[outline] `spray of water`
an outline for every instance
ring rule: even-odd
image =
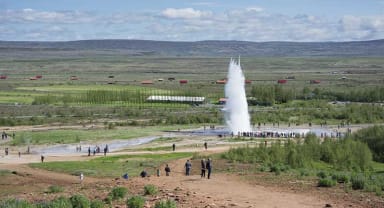
[[[234,61],[236,60],[231,59],[228,70],[227,82],[225,86],[225,95],[227,99],[224,110],[226,123],[232,133],[237,134],[240,132],[251,132],[250,118],[248,110],[248,106],[246,98],[245,87],[245,80],[240,64],[240,58],[238,62]]]

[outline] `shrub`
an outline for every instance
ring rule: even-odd
[[[71,205],[72,203],[73,208],[89,208],[90,206],[90,202],[88,198],[82,195],[74,195],[70,197]]]
[[[50,203],[52,208],[56,207],[59,208],[71,208],[73,207],[71,201],[67,198],[62,196],[60,197],[55,199]]]
[[[105,203],[111,205],[113,200],[112,201],[112,197],[109,193],[106,198],[104,200]]]
[[[325,178],[320,178],[318,184],[319,187],[332,187],[336,185],[336,181],[329,177]]]
[[[112,200],[114,200],[121,199],[125,197],[127,193],[127,188],[125,187],[114,187],[110,193],[108,194],[111,196]]]
[[[0,208],[31,208],[34,206],[32,205],[28,202],[24,200],[12,199],[6,199],[8,200],[1,201],[0,204]]]
[[[349,178],[350,178],[348,174],[346,173],[335,173],[332,175],[332,179],[338,182],[339,183],[347,183],[349,182]]]
[[[104,203],[100,200],[93,200],[90,205],[90,208],[103,208],[104,207]]]
[[[157,194],[158,191],[156,186],[155,186],[151,184],[147,184],[149,185],[145,185],[144,188],[144,194],[147,195],[153,195]]]
[[[167,199],[169,200],[164,200],[156,202],[155,204],[155,208],[177,208],[177,205],[175,201],[171,200]]]
[[[353,175],[351,178],[352,188],[355,190],[360,189],[364,189],[365,184],[366,180],[364,176],[359,174],[360,175]]]
[[[56,185],[51,185],[53,186],[49,186],[47,192],[45,193],[59,193],[64,191],[64,188],[60,186]]]
[[[317,176],[321,179],[322,179],[326,178],[328,174],[324,171],[319,171],[317,174]]]
[[[309,171],[305,169],[300,169],[299,172],[301,177],[305,176],[309,176],[310,175],[310,171]]]
[[[127,201],[126,204],[128,208],[143,208],[145,203],[145,199],[141,196],[134,196],[130,197]]]

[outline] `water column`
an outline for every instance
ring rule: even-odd
[[[226,104],[224,110],[226,123],[229,129],[232,133],[236,135],[240,132],[251,132],[252,130],[250,122],[250,118],[248,110],[248,105],[246,97],[245,88],[245,80],[240,64],[240,58],[238,62],[231,58],[228,69],[227,81],[225,87]]]

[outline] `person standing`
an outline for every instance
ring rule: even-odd
[[[206,163],[206,168],[208,171],[208,173],[207,178],[210,179],[210,177],[212,169],[212,163],[211,158],[209,158]]]
[[[104,155],[105,157],[108,150],[108,147],[106,145],[104,148]]]
[[[140,173],[140,175],[143,179],[144,178],[148,176],[148,175],[145,169]]]
[[[205,150],[207,150],[207,142],[204,143]]]
[[[190,174],[191,167],[192,165],[188,159],[187,162],[185,164],[186,175],[189,176]]]
[[[169,167],[167,163],[165,168],[166,176],[169,176],[169,174],[171,171],[170,167]]]
[[[172,146],[173,151],[175,151],[175,147],[176,147],[174,143]]]
[[[205,177],[203,178],[205,178],[206,167],[205,163],[205,159],[202,159],[201,162],[201,178]]]

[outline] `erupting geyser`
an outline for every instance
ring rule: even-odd
[[[248,110],[248,105],[246,97],[245,88],[245,80],[240,64],[240,58],[238,62],[234,61],[236,60],[231,59],[228,70],[227,82],[225,86],[225,90],[226,102],[224,110],[226,123],[232,133],[236,135],[240,132],[251,132],[252,130],[250,123],[250,118]]]

